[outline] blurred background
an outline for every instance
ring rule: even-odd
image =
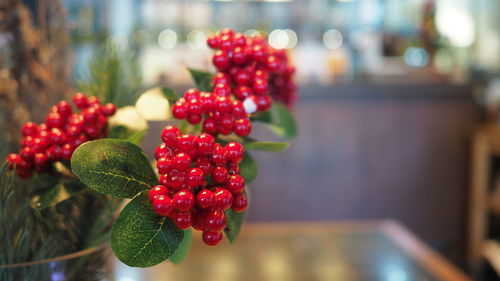
[[[300,132],[287,151],[278,154],[256,153],[261,175],[252,185],[252,204],[247,220],[257,222],[397,219],[456,265],[466,269],[481,257],[470,248],[487,239],[494,239],[499,236],[498,203],[495,196],[498,162],[495,157],[500,139],[497,130],[497,110],[500,100],[500,2],[495,0],[328,0],[291,1],[111,0],[64,0],[58,13],[65,15],[64,26],[69,33],[55,41],[70,46],[67,52],[54,52],[44,64],[53,66],[63,57],[59,70],[68,67],[62,76],[70,86],[90,72],[89,64],[104,44],[114,44],[119,51],[135,57],[141,87],[162,84],[183,91],[192,85],[186,67],[213,70],[210,59],[212,54],[205,42],[208,35],[225,26],[247,34],[265,34],[273,47],[286,50],[297,67],[296,79],[299,86],[299,100],[294,109]],[[15,33],[3,32],[0,37],[0,63],[14,65],[8,43],[16,39]],[[143,148],[151,154],[159,140],[158,135],[164,123],[152,122]],[[37,18],[40,1],[23,1],[33,13],[34,23],[53,19]],[[263,139],[274,139],[266,130],[257,127],[254,134]]]

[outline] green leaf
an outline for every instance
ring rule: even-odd
[[[121,198],[131,198],[141,191],[148,189],[158,183],[156,175],[148,159],[143,151],[137,146],[127,141],[115,139],[101,139],[84,143],[76,149],[72,156],[71,163],[72,171],[77,175],[80,180],[90,188],[102,193]]]
[[[111,236],[111,246],[116,256],[124,263],[133,267],[149,267],[161,263],[171,256],[178,248],[184,236],[184,232],[176,227],[171,220],[165,217],[158,216],[154,211],[151,204],[148,199],[147,192],[143,192],[137,196],[125,207],[116,220],[113,226]]]
[[[108,138],[127,139],[130,134],[131,134],[129,129],[125,126],[121,125],[117,125],[110,128],[108,135]]]
[[[256,141],[253,141],[249,142],[245,142],[244,145],[245,149],[250,150],[256,150],[267,151],[278,152],[286,150],[289,146],[289,143],[283,142],[276,142]]]
[[[273,104],[268,112],[262,113],[256,115],[251,118],[253,121],[257,121],[265,123],[267,128],[280,137],[287,138],[291,139],[296,137],[297,133],[297,128],[295,120],[293,116],[286,106],[278,102],[273,102]]]
[[[234,243],[236,240],[240,232],[241,228],[242,225],[246,217],[247,211],[241,212],[242,213],[237,213],[231,209],[229,209],[225,211],[227,222],[226,229],[225,227],[224,231],[230,243]]]
[[[48,207],[54,206],[63,201],[69,198],[76,193],[83,190],[87,187],[78,180],[66,183],[60,183],[42,191],[33,197],[30,203],[33,208],[40,209],[44,209]]]
[[[178,264],[182,262],[187,256],[192,246],[192,231],[190,228],[184,231],[184,237],[178,248],[175,252],[169,259],[173,264]]]
[[[245,151],[243,160],[240,163],[240,175],[244,178],[246,183],[250,183],[257,177],[259,168],[258,165],[251,155],[247,152],[246,153]]]
[[[188,68],[188,70],[190,73],[193,79],[198,90],[203,91],[211,92],[212,90],[212,82],[213,74],[209,72]]]
[[[172,89],[166,87],[162,87],[161,89],[164,97],[166,98],[171,105],[175,103],[179,98],[180,97],[176,91]]]
[[[142,141],[144,137],[148,130],[147,128],[142,130],[141,130],[134,133],[132,135],[128,137],[127,141],[128,141],[134,144],[139,145]]]

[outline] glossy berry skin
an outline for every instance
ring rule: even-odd
[[[65,122],[63,118],[60,114],[56,113],[50,113],[47,115],[46,122],[47,126],[50,128],[63,128]]]
[[[158,196],[162,195],[166,195],[168,196],[169,191],[167,187],[162,185],[157,185],[150,189],[149,193],[148,194],[149,201],[152,203]]]
[[[202,238],[205,244],[209,245],[210,246],[214,246],[218,245],[221,241],[223,237],[223,236],[222,232],[218,231],[219,232],[207,231],[203,231]]]
[[[224,148],[227,152],[229,155],[229,160],[232,162],[236,163],[240,163],[242,160],[244,156],[244,146],[237,142],[229,142]]]
[[[212,170],[212,166],[211,162],[207,159],[206,159],[201,158],[197,160],[195,164],[195,167],[198,168],[203,171],[204,175],[208,175],[211,171]]]
[[[155,150],[155,157],[158,161],[159,158],[166,157],[170,157],[172,156],[170,150],[167,145],[163,144],[158,145]]]
[[[231,207],[231,206],[233,202],[233,197],[231,193],[227,189],[221,188],[221,189],[214,193],[214,206],[218,208],[225,210]]]
[[[180,211],[188,211],[192,209],[194,205],[195,201],[194,195],[189,191],[179,191],[174,195],[173,200],[175,208]]]
[[[191,162],[191,157],[186,153],[180,153],[176,155],[175,155],[173,159],[172,160],[172,167],[177,170],[182,171],[184,171],[190,168]]]
[[[239,119],[234,122],[234,128],[233,126],[234,133],[241,137],[247,136],[250,134],[252,127],[252,126],[249,119]]]
[[[38,132],[38,127],[35,123],[31,122],[28,122],[24,124],[22,128],[22,135],[26,137],[27,136],[35,136]]]
[[[192,226],[192,216],[190,212],[180,212],[176,214],[175,214],[173,218],[174,224],[180,229],[184,230]]]
[[[23,147],[20,151],[19,156],[25,161],[32,162],[34,158],[34,156],[36,152],[32,147]]]
[[[21,158],[19,154],[11,153],[13,154],[9,154],[7,158],[7,164],[10,170],[11,169],[12,169],[20,162]]]
[[[229,177],[229,173],[227,169],[225,167],[219,166],[217,166],[213,168],[211,175],[213,181],[218,184],[222,184],[226,182],[227,181]]]
[[[195,138],[193,135],[189,134],[184,134],[180,136],[178,136],[176,142],[176,146],[180,151],[185,152],[187,153],[196,148],[196,145]]]
[[[198,206],[199,206],[204,209],[207,209],[213,206],[215,201],[214,202],[213,192],[207,189],[203,189],[205,190],[200,191],[197,196],[196,199]]]
[[[34,156],[33,162],[35,167],[35,170],[40,173],[40,172],[44,172],[47,168],[48,163],[49,160],[46,154],[44,153],[36,153]]]
[[[227,189],[232,193],[235,194],[240,193],[244,190],[245,184],[244,178],[239,175],[231,175],[226,185]]]
[[[233,203],[231,207],[235,212],[240,213],[246,210],[248,202],[246,196],[243,194],[236,194],[233,199]]]
[[[213,49],[218,48],[219,44],[219,40],[218,36],[214,35],[207,37],[207,44],[209,47]]]
[[[163,141],[167,146],[172,147],[176,145],[177,137],[181,135],[181,133],[177,127],[170,125],[168,125],[162,130],[161,137]]]
[[[211,160],[214,165],[224,165],[229,159],[229,154],[227,150],[219,144],[217,143],[214,148]]]
[[[82,93],[77,93],[73,98],[73,102],[76,106],[77,108],[82,109],[86,108],[88,105],[88,100],[86,96]]]
[[[226,226],[227,221],[224,213],[222,209],[212,209],[214,210],[209,210],[206,216],[205,223],[207,230],[216,232],[217,231],[222,231]]]
[[[183,172],[176,170],[174,170],[168,174],[167,182],[167,186],[171,188],[176,190],[180,189],[184,186],[186,178],[185,179],[185,175]]]
[[[195,138],[195,140],[198,145],[197,147],[198,151],[201,155],[205,155],[211,153],[213,150],[215,144],[215,140],[214,139],[211,135],[204,133],[205,134],[201,134]]]
[[[117,109],[115,105],[111,103],[107,103],[101,108],[101,112],[106,116],[111,116],[115,114]]]
[[[204,178],[204,173],[201,169],[197,168],[191,168],[187,173],[187,184],[191,189],[202,186]]]
[[[64,101],[60,101],[56,106],[57,107],[57,111],[61,116],[66,117],[70,116],[73,112],[73,111],[70,104],[68,102]]]
[[[229,68],[230,66],[230,60],[226,52],[225,52],[221,50],[217,50],[214,55],[212,60],[214,65],[220,70],[225,70]]]
[[[172,112],[173,116],[177,119],[184,119],[188,117],[189,111],[187,103],[183,102],[176,102],[173,106],[172,108]]]
[[[168,196],[164,195],[159,195],[154,199],[153,204],[153,210],[160,216],[169,216],[173,210],[174,206],[173,202]]]

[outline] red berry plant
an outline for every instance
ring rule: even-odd
[[[209,38],[207,44],[215,50],[212,61],[218,72],[214,74],[189,68],[196,87],[187,90],[181,98],[174,90],[166,88],[160,89],[171,104],[171,111],[176,123],[166,124],[159,137],[162,141],[154,150],[156,163],[152,166],[142,149],[128,141],[116,139],[104,139],[87,142],[76,149],[71,159],[71,169],[84,184],[96,191],[116,197],[131,199],[114,222],[111,237],[111,245],[118,258],[127,265],[139,267],[152,266],[168,259],[176,263],[187,254],[193,229],[201,232],[201,238],[206,245],[213,246],[220,244],[224,236],[232,243],[238,235],[248,207],[248,186],[257,176],[258,166],[248,151],[252,150],[281,151],[288,147],[288,143],[282,142],[257,141],[249,136],[255,124],[260,123],[279,137],[292,138],[296,135],[295,121],[289,110],[296,98],[296,91],[292,76],[294,69],[290,64],[286,52],[272,48],[262,36],[249,37],[225,28]]]

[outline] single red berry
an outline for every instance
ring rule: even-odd
[[[62,155],[61,153],[62,159],[66,160],[70,160],[73,152],[74,150],[74,146],[72,144],[68,143],[67,143],[63,145],[61,149],[62,149]]]
[[[229,156],[229,160],[232,162],[239,163],[243,159],[244,153],[244,149],[243,145],[237,142],[230,142],[224,147],[227,152],[228,152]]]
[[[57,107],[57,112],[64,117],[66,117],[70,116],[73,112],[71,105],[66,101],[61,101],[56,105]]]
[[[155,148],[155,156],[156,160],[163,157],[171,157],[173,156],[170,151],[166,144],[163,143],[159,145]]]
[[[162,185],[156,185],[150,189],[148,196],[151,203],[153,203],[156,198],[161,195],[166,195],[168,196],[169,191],[167,187]]]
[[[229,28],[224,28],[219,31],[219,37],[221,37],[225,35],[227,35],[231,37],[234,36],[235,33],[234,30],[233,30]]]
[[[214,65],[220,70],[225,70],[229,68],[230,66],[230,60],[226,52],[225,52],[221,50],[217,50],[214,55],[212,60]]]
[[[211,158],[211,161],[216,165],[225,165],[227,161],[228,161],[230,156],[227,150],[223,147],[220,144],[216,143],[213,150],[213,154]]]
[[[187,101],[189,114],[194,115],[200,115],[202,112],[202,105],[199,99],[195,98],[190,98],[192,99],[186,99]]]
[[[50,139],[53,144],[63,144],[66,139],[66,137],[64,131],[58,128],[52,128],[50,132]]]
[[[250,51],[252,56],[254,60],[261,62],[265,61],[266,59],[266,53],[265,49],[261,46],[259,45],[255,45]]]
[[[33,139],[33,143],[31,147],[33,148],[36,153],[41,153],[45,151],[50,144],[50,143],[51,142],[44,138],[37,137]]]
[[[272,100],[270,96],[266,95],[261,95],[263,96],[259,96],[257,100],[257,106],[259,111],[267,111],[271,106]]]
[[[208,175],[211,172],[212,166],[211,162],[207,159],[203,158],[200,158],[196,161],[195,166],[197,168],[198,168],[203,171],[204,175]]]
[[[86,96],[82,93],[76,93],[73,98],[73,102],[76,106],[77,108],[82,109],[86,108],[88,105],[88,100]]]
[[[101,137],[102,133],[97,126],[93,125],[89,125],[84,128],[85,133],[89,138],[90,139],[97,139]]]
[[[229,114],[224,114],[220,119],[218,123],[219,127],[219,131],[224,134],[228,134],[231,132],[233,125],[233,115]],[[228,132],[229,133],[224,133],[224,132]],[[223,129],[220,128],[222,127]]]
[[[235,97],[241,100],[243,100],[247,98],[248,97],[253,95],[253,92],[251,88],[245,85],[239,85],[234,89],[234,93]]]
[[[17,170],[31,171],[33,169],[33,165],[32,162],[28,162],[20,158],[17,164]]]
[[[228,51],[228,52],[232,50],[234,46],[233,47],[232,36],[226,35],[222,35],[224,36],[220,36],[219,45],[219,49],[223,50]]]
[[[235,33],[233,37],[233,43],[235,47],[243,47],[245,46],[247,42],[246,37],[244,34],[240,33]]]
[[[187,121],[191,124],[197,124],[201,122],[202,120],[203,119],[201,114],[189,114],[187,118]]]
[[[50,128],[63,128],[65,123],[65,121],[62,116],[58,113],[50,113],[47,115],[46,122],[47,126]]]
[[[214,138],[211,135],[204,133],[196,137],[195,140],[198,145],[197,148],[199,153],[203,155],[208,154],[212,152],[214,148],[215,142]]]
[[[234,194],[238,194],[242,192],[244,190],[245,186],[245,182],[243,178],[239,175],[231,175],[226,185],[227,189],[232,193]]]
[[[172,108],[172,112],[173,116],[177,119],[185,119],[188,115],[188,106],[186,102],[182,101],[178,101],[176,102],[175,102]]]
[[[207,189],[204,189],[197,194],[196,201],[198,206],[204,209],[207,209],[213,206],[214,202],[213,192]]]
[[[235,212],[239,213],[244,211],[245,210],[246,210],[248,202],[247,201],[247,196],[246,198],[245,194],[236,194],[233,199],[233,203],[231,207]]]
[[[209,245],[210,246],[214,246],[218,245],[221,241],[223,237],[222,232],[220,231],[216,232],[210,231],[203,231],[202,238],[205,244]]]
[[[232,129],[231,127],[227,127],[223,125],[219,122],[217,127],[218,133],[225,135],[228,135],[232,133]],[[231,123],[232,125],[232,122]]]
[[[82,133],[82,129],[84,128],[77,126],[71,125],[67,127],[66,131],[67,135],[71,137],[75,137]]]
[[[167,146],[171,148],[175,147],[177,137],[181,135],[181,133],[179,129],[175,126],[171,125],[168,125],[164,127],[161,134],[161,137],[163,141]]]
[[[250,83],[251,79],[251,73],[245,70],[239,70],[234,78],[235,82],[239,85],[247,85]]]
[[[231,89],[229,85],[228,84],[224,84],[221,83],[217,84],[216,84],[213,89],[213,93],[217,96],[219,96],[230,97],[231,93]]]
[[[227,168],[229,172],[230,175],[239,175],[240,173],[240,168],[238,163],[233,162],[229,162],[227,166]]]
[[[36,153],[34,149],[31,147],[24,147],[20,150],[19,154],[20,156],[24,161],[31,162],[33,161],[35,153]]]
[[[217,35],[212,35],[207,38],[207,44],[210,48],[215,49],[217,49],[219,46],[219,39]]]
[[[214,85],[221,83],[221,84],[225,84],[230,85],[232,81],[231,80],[230,76],[225,73],[221,72],[217,72],[213,77]]]
[[[207,212],[206,216],[205,223],[207,230],[212,231],[222,231],[226,226],[227,221],[223,210],[221,209],[212,209]]]
[[[232,100],[231,111],[232,115],[236,118],[243,118],[247,116],[247,114],[243,105],[243,102],[239,100],[234,100],[233,102]]]
[[[34,155],[34,159],[33,161],[35,168],[36,171],[40,173],[46,171],[48,163],[49,163],[47,155],[44,153],[37,153]]]
[[[177,147],[179,150],[186,153],[196,148],[197,143],[195,141],[195,136],[194,136],[190,134],[184,134],[180,136],[178,136],[176,141]]]
[[[249,119],[245,118],[243,118],[235,121],[233,126],[233,130],[235,133],[237,135],[241,137],[248,136],[251,131],[252,127],[252,125]]]
[[[259,79],[255,79],[253,83],[253,91],[257,94],[263,94],[267,92],[268,90],[268,84],[266,80]]]
[[[158,195],[153,201],[153,210],[160,216],[169,216],[171,213],[174,207],[173,201],[166,195]]]
[[[215,206],[224,210],[230,208],[233,202],[233,197],[231,193],[231,192],[224,188],[220,188],[217,192],[214,193],[214,204]]]
[[[213,135],[217,134],[217,126],[215,120],[211,118],[206,118],[203,123],[203,131],[209,134]]]
[[[215,110],[216,110],[221,113],[225,113],[229,111],[231,108],[231,101],[228,97],[222,96],[218,96],[215,103]]]
[[[116,105],[115,105],[111,103],[108,103],[101,107],[101,112],[106,116],[111,116],[115,114],[117,109]]]
[[[23,125],[22,130],[22,134],[25,138],[27,136],[31,136],[35,137],[38,132],[38,128],[36,124],[32,122],[27,122]]]
[[[191,212],[178,212],[174,215],[173,219],[174,223],[179,229],[183,229],[183,230],[188,228],[191,227],[192,223],[192,217]]]
[[[17,166],[21,159],[21,156],[19,154],[11,153],[13,154],[9,154],[7,158],[7,164],[9,169],[13,169]]]
[[[222,184],[226,182],[227,181],[229,177],[229,173],[225,167],[219,166],[215,166],[212,171],[211,176],[214,182],[218,184]]]
[[[96,104],[100,104],[100,100],[96,97],[95,96],[92,96],[88,97],[88,102],[89,106],[96,105]]]
[[[49,159],[49,161],[53,162],[58,161],[62,159],[62,150],[61,146],[57,145],[53,145],[48,148],[46,153]]]
[[[201,186],[203,183],[204,177],[204,173],[201,169],[197,168],[191,168],[187,173],[187,185],[191,188],[195,188]]]
[[[236,64],[243,64],[247,61],[247,57],[248,55],[246,49],[241,47],[236,47],[233,52],[233,54],[232,61]]]
[[[189,88],[184,94],[184,98],[186,102],[192,99],[199,99],[200,95],[200,91],[198,89],[194,88]]]
[[[79,135],[77,138],[73,140],[73,146],[75,149],[80,145],[88,141],[88,139],[85,135],[81,134],[83,135]]]
[[[30,147],[32,146],[34,141],[34,137],[30,136],[27,136],[23,138],[21,142],[21,147],[25,147],[30,146]]]
[[[166,157],[162,157],[157,160],[157,166],[159,175],[160,174],[165,174],[169,173],[172,169],[173,167],[173,163],[172,159]]]
[[[177,210],[182,211],[188,211],[192,209],[194,205],[195,201],[195,200],[194,196],[192,192],[183,190],[176,193],[173,198],[174,205]]]
[[[167,186],[175,190],[181,189],[185,184],[186,178],[184,172],[174,170],[168,174],[167,182]]]
[[[263,70],[256,70],[254,74],[254,79],[256,80],[260,79],[262,80],[266,80],[266,82],[269,78],[269,73],[267,71]]]
[[[207,114],[213,111],[215,106],[216,98],[216,97],[213,93],[207,92],[202,92],[199,99],[202,106],[202,111]]]
[[[159,181],[160,185],[167,186],[168,184],[168,175],[160,175],[159,177]]]
[[[278,71],[279,68],[281,63],[280,62],[278,58],[272,55],[268,57],[266,61],[266,66],[269,71],[274,72]]]

